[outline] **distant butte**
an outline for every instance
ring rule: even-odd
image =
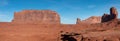
[[[55,11],[47,10],[22,10],[24,11],[16,12],[14,14],[14,18],[11,23],[16,24],[62,24],[60,22],[60,18],[59,13],[58,15]],[[102,16],[92,16],[87,19],[81,21],[78,17],[76,23],[77,24],[82,24],[80,23],[91,24],[98,23],[102,23],[110,21],[114,19],[118,19],[117,16],[118,18],[118,13],[116,8],[115,7],[111,7],[110,10],[110,14],[105,14],[101,17]],[[69,20],[68,19],[68,21],[69,21]]]
[[[60,17],[55,11],[47,10],[24,10],[20,12],[15,12],[13,21],[12,22],[12,23],[19,24],[60,24]]]
[[[101,22],[104,23],[102,22],[107,22],[115,19],[119,19],[116,17],[118,17],[118,13],[116,8],[115,7],[111,7],[110,10],[110,14],[104,14],[102,17],[102,18]]]

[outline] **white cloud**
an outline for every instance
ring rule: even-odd
[[[8,5],[8,0],[0,0],[0,6],[4,6]]]

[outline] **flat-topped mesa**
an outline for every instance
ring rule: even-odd
[[[24,10],[20,12],[15,12],[13,21],[12,22],[12,23],[25,24],[60,24],[60,17],[56,12],[49,10]]]
[[[118,13],[116,8],[115,7],[111,7],[110,10],[110,14],[104,14],[102,17],[101,22],[104,23],[102,22],[106,22],[116,19],[118,19]]]

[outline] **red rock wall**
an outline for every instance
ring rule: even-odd
[[[56,12],[48,10],[24,10],[20,12],[15,12],[13,21],[11,22],[13,23],[17,23],[24,24],[28,23],[26,24],[60,24],[60,17]]]
[[[84,20],[80,21],[79,22],[78,18],[76,23],[79,24],[83,23],[86,24],[91,24],[100,23],[101,21],[101,17],[99,16],[92,16]]]
[[[101,21],[101,17],[99,16],[93,16],[89,17],[89,18],[82,21],[82,22],[90,24],[100,23]]]

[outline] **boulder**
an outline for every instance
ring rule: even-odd
[[[60,17],[56,12],[49,10],[24,10],[20,12],[15,12],[13,21],[12,22],[12,23],[25,24],[60,24]]]

